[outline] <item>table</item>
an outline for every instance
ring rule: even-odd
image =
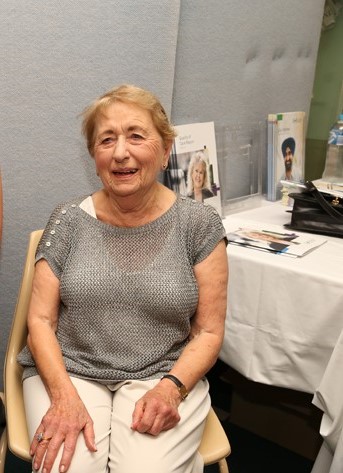
[[[320,433],[324,441],[312,469],[312,473],[321,473],[325,472],[334,473],[342,473],[343,469],[343,404],[342,400],[343,382],[342,372],[343,356],[343,329],[327,366],[319,387],[316,391],[314,397],[313,402],[317,407],[323,411],[323,415],[320,429]]]
[[[319,236],[327,240],[325,244],[301,258],[292,258],[229,244],[227,248],[230,274],[229,279],[228,308],[224,343],[220,355],[220,359],[250,380],[262,383],[309,393],[314,393],[320,382],[343,327],[343,239]],[[279,202],[273,203],[265,202],[259,208],[231,215],[225,218],[223,223],[227,232],[235,230],[248,221],[255,221],[277,225],[282,225],[290,222],[290,214],[286,213],[287,208]]]

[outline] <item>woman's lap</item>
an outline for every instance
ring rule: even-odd
[[[210,403],[207,380],[200,381],[185,400],[180,404],[179,409],[181,419],[177,426],[170,430],[162,432],[157,436],[135,432],[130,429],[131,419],[135,401],[141,397],[145,392],[153,387],[159,380],[146,381],[133,381],[122,386],[114,397],[112,423],[112,438],[109,464],[111,473],[128,473],[138,471],[142,473],[197,473],[203,471],[201,458],[196,459],[198,446],[201,440],[204,422],[210,407]],[[199,466],[195,468],[195,460]]]
[[[111,410],[112,410],[112,394],[105,386],[92,382],[76,378],[71,378],[90,415],[94,419],[95,441],[98,449],[96,453],[92,453],[87,449],[82,432],[79,436],[71,465],[67,473],[107,473]],[[39,376],[35,376],[24,381],[24,397],[28,429],[30,438],[32,439],[44,415],[47,411],[50,405],[50,400],[43,384]],[[51,473],[59,473],[59,463],[62,452],[61,447]]]
[[[192,390],[187,399],[180,404],[179,409],[181,420],[177,426],[156,436],[136,432],[131,429],[132,415],[135,403],[145,392],[153,387],[160,380],[140,381],[131,381],[110,389],[97,383],[76,378],[72,379],[94,423],[95,434],[98,451],[90,454],[85,444],[82,433],[79,437],[75,454],[68,473],[132,473],[136,471],[143,473],[197,473],[202,472],[202,460],[196,452],[201,439],[203,427],[210,405],[207,380],[202,380]],[[49,398],[39,377],[28,378],[24,383],[24,393],[30,439],[34,435],[39,424],[50,404]],[[52,473],[58,472],[59,459],[57,459]]]

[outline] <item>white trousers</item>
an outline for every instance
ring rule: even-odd
[[[98,451],[92,454],[86,447],[82,433],[80,433],[73,458],[68,473],[203,473],[203,461],[197,451],[200,443],[205,422],[210,406],[210,398],[208,392],[208,383],[206,379],[199,381],[179,407],[181,420],[173,429],[162,432],[157,436],[136,432],[130,429],[135,402],[146,392],[158,383],[159,379],[144,381],[130,381],[117,385],[112,388],[93,382],[72,377],[71,379],[94,422],[95,438]],[[50,400],[39,375],[25,379],[23,386],[28,429],[31,440],[50,405]],[[58,473],[63,444],[51,473]]]

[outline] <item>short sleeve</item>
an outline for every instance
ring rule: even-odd
[[[35,261],[37,262],[42,259],[46,260],[56,277],[60,279],[62,273],[64,268],[65,262],[69,254],[73,230],[71,223],[77,207],[78,207],[77,203],[73,202],[71,203],[61,204],[54,210],[49,219],[37,248]]]
[[[199,263],[207,257],[212,252],[219,242],[224,239],[225,243],[227,244],[226,232],[220,216],[215,208],[209,205],[206,205],[192,201],[193,207],[190,214],[191,228],[191,239],[190,244],[191,250],[192,264],[195,265]]]

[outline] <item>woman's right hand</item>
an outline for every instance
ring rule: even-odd
[[[42,473],[50,473],[58,452],[62,447],[63,449],[59,470],[61,473],[66,472],[70,465],[75,449],[77,440],[80,433],[82,431],[87,448],[92,452],[97,451],[93,426],[93,422],[85,406],[77,394],[73,394],[52,403],[37,429],[30,448],[30,454],[34,457],[33,462],[33,469],[38,471],[43,463]],[[42,434],[43,439],[39,441],[39,434]]]

